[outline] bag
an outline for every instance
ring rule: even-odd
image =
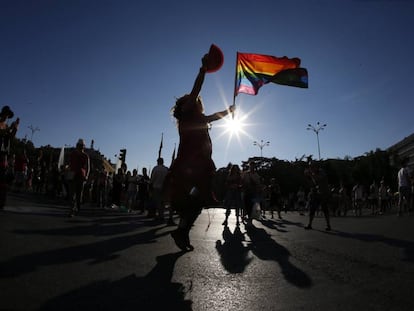
[[[260,204],[257,202],[256,201],[253,205],[251,213],[251,219],[254,219],[260,221],[261,219],[261,211]]]

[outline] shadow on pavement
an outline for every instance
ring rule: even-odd
[[[367,242],[380,242],[390,246],[400,248],[403,250],[405,257],[403,260],[404,261],[414,262],[414,242],[405,240],[390,238],[386,237],[382,235],[371,234],[359,233],[353,233],[338,231],[337,230],[330,232],[323,232],[325,233],[338,236],[343,238],[347,238],[356,239],[360,241]]]
[[[216,249],[220,256],[221,262],[224,268],[230,273],[243,273],[248,264],[253,260],[248,257],[249,250],[249,246],[244,246],[243,241],[245,240],[244,235],[241,231],[239,226],[236,227],[233,233],[230,230],[228,226],[225,226],[222,234],[224,241],[218,240],[216,242]]]
[[[178,258],[186,252],[177,252],[156,257],[157,263],[153,269],[148,274],[143,277],[138,277],[134,275],[130,275],[122,279],[115,281],[111,281],[105,280],[93,283],[60,296],[52,299],[42,306],[39,310],[164,310],[192,310],[192,301],[185,298],[186,293],[185,286],[180,283],[172,283],[171,281],[175,264]]]
[[[272,229],[281,232],[288,232],[288,230],[286,230],[286,226],[295,226],[303,228],[304,227],[303,223],[298,222],[294,222],[284,219],[279,219],[277,220],[265,218],[260,221],[260,223],[270,229]]]
[[[140,244],[156,243],[158,238],[169,234],[172,231],[167,231],[160,233],[156,232],[163,228],[154,228],[145,232],[117,237],[92,243],[45,251],[22,255],[12,258],[7,261],[0,262],[0,278],[13,277],[34,271],[41,266],[54,265],[89,260],[89,264],[95,264],[115,259],[119,256],[118,252]]]
[[[38,229],[34,230],[18,229],[12,231],[17,234],[29,235],[73,236],[107,236],[126,233],[134,231],[139,227],[146,224],[142,216],[136,216],[124,217],[118,216],[120,217],[107,218],[83,219],[77,218],[70,221],[74,226],[69,227],[46,229]]]
[[[251,242],[250,248],[254,255],[263,260],[271,260],[275,261],[280,265],[284,278],[290,283],[301,288],[312,287],[312,280],[307,274],[294,265],[289,260],[290,254],[288,250],[280,244],[276,243],[266,231],[265,229],[252,226],[248,226],[247,229],[247,234],[250,238]]]

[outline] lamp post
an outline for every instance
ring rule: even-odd
[[[319,160],[321,159],[320,152],[319,134],[319,131],[323,130],[327,125],[328,124],[320,124],[320,122],[317,122],[315,127],[314,125],[308,124],[307,130],[311,130],[314,131],[317,137],[318,150]]]
[[[262,153],[262,151],[265,146],[269,146],[270,142],[269,141],[265,142],[262,139],[260,142],[254,141],[253,144],[254,145],[259,147],[260,149],[261,154],[261,158],[263,158]]]

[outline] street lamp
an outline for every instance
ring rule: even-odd
[[[317,121],[316,126],[314,126],[310,124],[308,124],[307,130],[312,130],[316,133],[317,139],[318,148],[319,160],[321,159],[320,152],[319,135],[319,131],[324,129],[327,125],[328,124],[325,124],[321,125],[319,121],[318,123]]]
[[[256,141],[253,142],[253,145],[258,146],[260,148],[261,154],[261,158],[263,158],[262,153],[262,151],[265,146],[269,146],[270,142],[269,141],[265,142],[262,140],[261,139],[260,143]]]

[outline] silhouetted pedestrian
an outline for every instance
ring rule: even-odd
[[[164,164],[164,159],[160,157],[157,160],[157,166],[154,167],[151,172],[150,182],[151,188],[151,196],[157,216],[156,214],[157,220],[164,221],[165,203],[162,194],[163,194],[164,182],[166,177],[168,173],[168,168]],[[173,223],[172,212],[170,208],[169,223],[171,226]]]
[[[411,177],[410,172],[407,166],[408,162],[408,158],[404,158],[401,163],[401,167],[397,174],[398,180],[399,197],[398,202],[398,215],[401,216],[404,211],[408,213],[411,207]]]
[[[79,139],[76,145],[75,150],[71,153],[70,158],[70,169],[72,173],[71,187],[72,203],[70,214],[69,216],[73,217],[75,215],[80,211],[85,183],[88,178],[90,170],[90,166],[89,157],[85,151],[85,143],[83,139]]]
[[[149,196],[149,192],[150,178],[147,172],[147,168],[143,167],[145,168],[142,168],[142,174],[143,175],[139,176],[138,183],[138,210],[139,208],[142,214],[145,210],[149,210],[148,211],[147,217],[151,217],[149,218],[155,217],[155,211],[154,206],[150,204]]]
[[[352,190],[353,197],[354,215],[357,216],[361,216],[362,214],[362,209],[364,202],[364,189],[362,185],[358,182],[354,185],[354,186]]]
[[[108,202],[109,178],[108,171],[107,173],[103,166],[98,172],[96,180],[96,188],[97,206],[101,208],[103,208],[107,207]]]
[[[228,218],[230,214],[232,206],[235,210],[236,220],[236,224],[239,225],[239,219],[241,211],[242,205],[242,198],[241,194],[242,188],[242,179],[240,167],[237,165],[232,165],[231,167],[225,183],[226,193],[224,203],[226,210],[225,215],[225,219],[223,223],[224,226],[227,226],[228,222]]]
[[[131,212],[135,208],[137,200],[138,190],[138,182],[139,178],[137,169],[133,169],[132,173],[132,175],[130,171],[127,172],[126,181],[127,192],[126,205],[128,212]]]
[[[303,187],[300,187],[298,191],[296,197],[297,195],[297,207],[300,215],[304,215],[305,208],[306,204],[306,195],[304,190]]]
[[[331,229],[329,213],[329,208],[328,204],[330,200],[330,192],[327,177],[324,171],[312,160],[309,164],[309,169],[306,170],[305,173],[309,178],[312,184],[311,193],[309,196],[309,220],[308,224],[304,229],[312,229],[312,224],[316,210],[320,207],[324,214],[326,222],[326,230],[330,231]]]
[[[118,170],[113,177],[112,188],[112,207],[115,208],[120,207],[122,202],[122,198],[125,187],[125,174],[123,168],[118,168]]]
[[[11,141],[15,136],[18,129],[20,119],[18,117],[9,127],[6,120],[13,118],[14,114],[9,106],[4,106],[0,112],[0,210],[4,209],[5,204],[9,187],[14,178],[12,170],[12,167],[9,166],[9,161],[10,147]]]
[[[253,220],[252,216],[253,204],[259,204],[261,198],[262,186],[261,179],[259,175],[256,170],[256,165],[252,160],[249,164],[249,169],[243,173],[242,177],[243,179],[244,204],[245,211],[244,216],[247,226],[252,225],[252,220]]]
[[[384,180],[381,180],[379,190],[379,200],[380,214],[385,214],[388,208],[388,200],[389,202],[388,196],[387,187]]]
[[[25,189],[26,180],[27,176],[27,172],[29,161],[29,160],[26,154],[26,150],[24,150],[16,154],[14,165],[15,183],[14,182],[15,188],[15,190],[19,192],[20,191]]]
[[[271,211],[271,218],[274,218],[274,210],[276,210],[279,219],[282,219],[281,213],[282,209],[282,200],[280,186],[276,179],[272,177],[269,187],[270,197],[269,204]]]
[[[379,189],[375,181],[373,181],[369,188],[369,193],[368,198],[369,206],[371,209],[371,215],[378,214],[379,210],[378,206],[379,202],[379,198],[378,197],[379,193]]]

